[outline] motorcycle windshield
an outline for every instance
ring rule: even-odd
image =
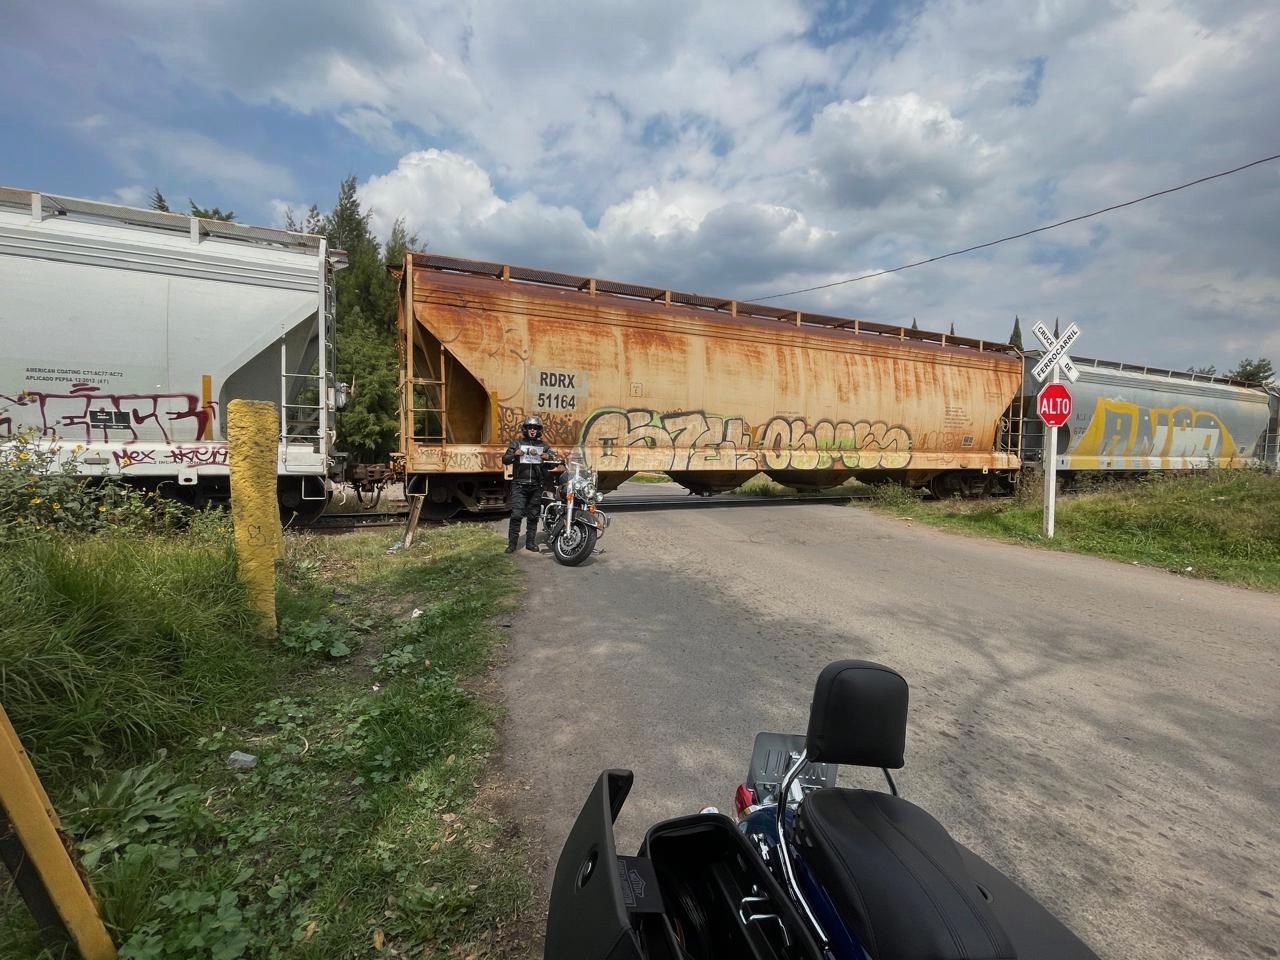
[[[590,478],[591,472],[584,459],[580,453],[575,451],[570,456],[566,462],[565,473],[565,479],[570,482],[582,478]]]

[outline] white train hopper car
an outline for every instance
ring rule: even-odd
[[[334,465],[334,270],[345,266],[345,255],[328,249],[326,238],[0,187],[0,439],[26,432],[88,476],[120,476],[154,488],[165,483],[192,502],[225,498],[229,487],[225,410],[237,398],[273,401],[280,409],[278,469],[281,505],[300,514],[320,512]]]

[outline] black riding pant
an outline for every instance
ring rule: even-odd
[[[526,535],[526,543],[530,546],[534,546],[541,509],[541,484],[533,484],[513,483],[511,489],[511,514],[508,534],[509,544],[516,544],[519,539],[521,520],[527,518]]]

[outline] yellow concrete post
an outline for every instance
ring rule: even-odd
[[[62,926],[84,960],[115,960],[116,951],[100,916],[95,902],[70,855],[58,830],[57,818],[4,710],[0,706],[0,810],[11,826],[21,849],[21,860],[15,868],[14,881],[35,914],[42,904],[45,911],[51,903]],[[50,925],[56,927],[50,914]]]
[[[277,463],[280,423],[276,406],[269,402],[234,400],[227,405],[227,426],[233,526],[240,575],[256,608],[261,612],[264,626],[270,633],[275,633],[275,563],[283,554],[283,538],[277,496]]]

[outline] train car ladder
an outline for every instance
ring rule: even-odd
[[[1006,415],[1002,420],[1000,432],[997,441],[997,450],[1002,453],[1014,455],[1021,464],[1023,457],[1023,447],[1025,439],[1025,425],[1026,407],[1023,392],[1020,388],[1011,402]]]
[[[415,444],[438,444],[442,446],[450,440],[447,415],[447,393],[444,375],[446,353],[443,344],[438,344],[438,353],[435,364],[429,356],[424,357],[427,377],[410,377],[406,384],[406,408],[411,437]]]
[[[288,335],[280,339],[281,359],[281,397],[280,401],[281,441],[286,462],[291,447],[302,444],[307,452],[324,455],[332,442],[328,403],[330,386],[333,378],[334,342],[336,338],[335,312],[336,294],[332,267],[322,247],[318,278],[321,286],[321,300],[318,309],[313,351],[308,337],[299,356],[289,357]]]

